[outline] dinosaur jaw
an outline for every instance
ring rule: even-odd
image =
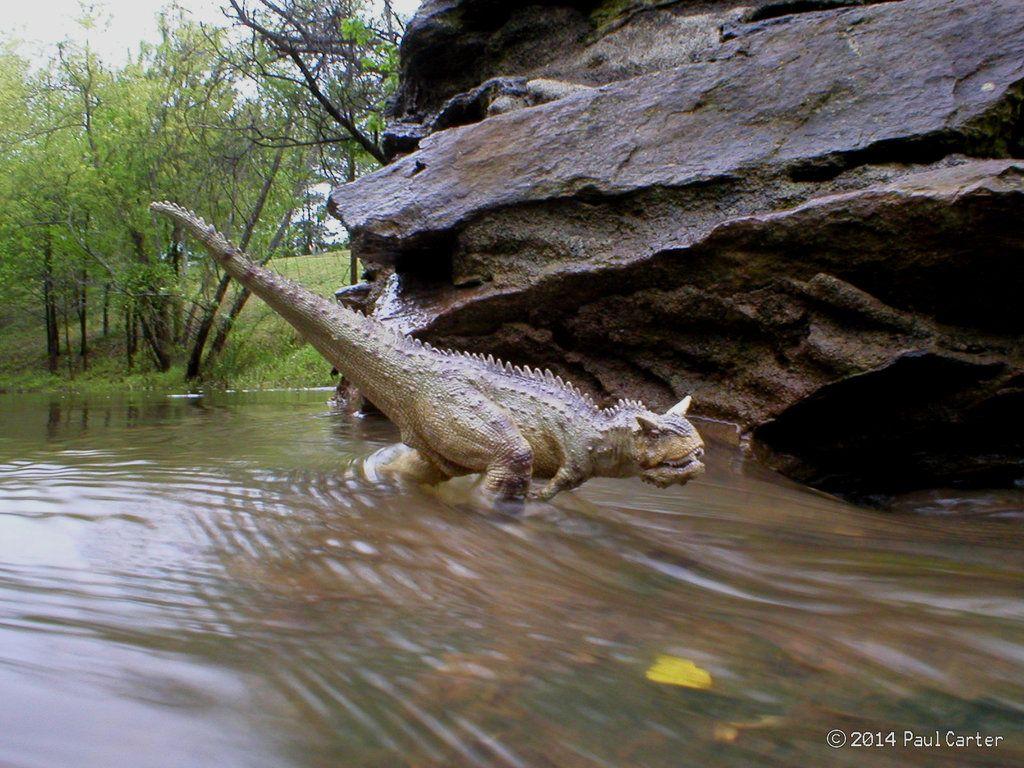
[[[690,480],[701,475],[705,472],[705,465],[693,454],[679,461],[667,462],[651,468],[641,470],[640,477],[643,481],[661,488],[676,484],[681,485],[686,483]]]

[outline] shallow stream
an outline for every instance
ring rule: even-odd
[[[386,421],[353,418],[327,407],[325,392],[224,394],[198,399],[163,397],[69,399],[0,395],[0,766],[7,768],[433,766],[1024,766],[1024,523],[1020,492],[959,498],[924,493],[894,514],[862,509],[794,485],[748,462],[728,442],[712,444],[705,478],[664,492],[636,481],[598,480],[514,519],[475,508],[464,485],[436,491],[368,482],[360,460],[398,438]],[[948,731],[1003,737],[997,747],[903,746],[906,731],[944,741]],[[852,747],[857,732],[896,734],[898,746]],[[842,730],[848,745],[830,749],[825,734]],[[683,673],[656,683],[658,662]]]

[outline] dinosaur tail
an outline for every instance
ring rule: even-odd
[[[359,358],[359,351],[363,347],[369,321],[356,313],[313,293],[304,287],[255,263],[194,212],[170,202],[155,202],[149,206],[152,211],[167,215],[196,237],[229,275],[262,299],[333,363],[340,366],[349,358]]]
[[[165,214],[181,225],[202,243],[209,253],[220,263],[228,266],[225,262],[236,261],[243,267],[252,263],[220,233],[211,225],[192,211],[171,202],[152,202],[149,207],[152,212]],[[228,269],[229,273],[235,276],[232,270]]]

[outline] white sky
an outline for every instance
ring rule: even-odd
[[[106,60],[113,63],[123,61],[128,53],[134,51],[141,39],[154,40],[156,35],[156,15],[159,10],[173,2],[186,10],[199,22],[221,23],[225,20],[219,8],[224,4],[221,0],[93,0],[92,4],[110,21],[86,33],[75,21],[81,14],[81,0],[0,0],[0,15],[6,36],[24,41],[23,53],[30,55],[42,47],[49,46],[67,37],[82,39],[87,36],[94,49]],[[409,16],[419,4],[419,0],[394,0],[393,6],[398,13]]]

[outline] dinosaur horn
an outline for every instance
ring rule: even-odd
[[[681,401],[667,411],[668,416],[669,415],[685,416],[691,403],[691,396],[687,394]]]

